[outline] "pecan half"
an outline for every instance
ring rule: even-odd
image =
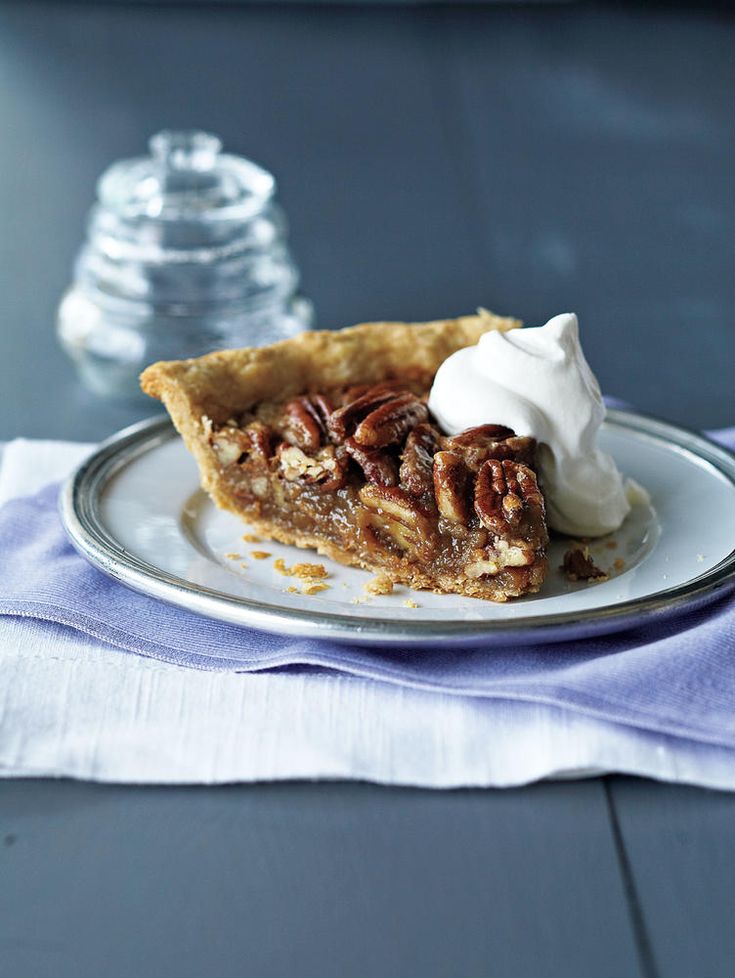
[[[288,401],[283,410],[284,415],[283,434],[284,439],[291,444],[296,446],[306,453],[312,453],[318,450],[321,444],[322,430],[322,425],[313,405],[308,397],[301,396]]]
[[[442,448],[462,456],[472,470],[478,471],[481,465],[490,458],[509,459],[533,467],[535,461],[536,447],[535,439],[525,436],[516,436],[512,429],[498,425],[487,424],[470,428],[456,435],[442,439]]]
[[[273,443],[275,434],[269,426],[259,421],[254,421],[245,427],[245,432],[249,445],[249,453],[266,461],[272,456],[273,450]]]
[[[320,393],[310,394],[308,398],[310,408],[320,427],[324,435],[328,435],[327,424],[328,420],[334,409],[333,404],[329,397]]]
[[[544,502],[533,471],[524,465],[508,460],[489,459],[481,467],[475,482],[475,511],[480,520],[495,536],[494,548],[498,549],[500,543],[519,551],[526,555],[522,562],[520,553],[507,554],[509,564],[512,560],[514,567],[533,562],[535,551],[544,547],[548,541],[545,519]]]
[[[419,497],[433,492],[433,460],[438,447],[438,434],[435,428],[426,422],[418,425],[409,433],[404,446],[399,473],[400,485],[412,495]]]
[[[470,471],[462,458],[452,452],[440,451],[433,457],[433,482],[435,498],[440,514],[452,522],[467,525],[471,515],[470,492]]]
[[[397,486],[398,481],[398,466],[395,458],[383,450],[367,448],[357,444],[354,438],[348,438],[344,443],[344,448],[348,454],[362,470],[365,477],[368,482],[387,487]]]
[[[493,444],[506,439],[515,435],[514,431],[506,426],[491,424],[485,424],[479,426],[471,427],[457,434],[446,439],[447,443],[451,443],[452,448],[475,446],[479,444]]]
[[[406,392],[397,395],[374,409],[359,423],[355,430],[354,437],[359,444],[369,447],[376,448],[402,442],[410,430],[420,423],[426,422],[428,415],[427,405],[411,393]]]
[[[362,487],[359,492],[359,497],[365,508],[361,516],[361,525],[366,534],[369,546],[377,546],[380,540],[393,544],[401,550],[425,560],[431,558],[435,545],[434,523],[420,505],[403,490],[397,487],[385,487],[369,484]]]
[[[359,384],[351,386],[343,392],[340,406],[345,406],[363,395],[369,391],[374,393],[383,392],[391,392],[395,393],[399,390],[405,390],[405,383],[397,380],[388,380],[373,384]]]
[[[236,423],[229,423],[210,435],[210,442],[221,465],[226,466],[234,463],[241,464],[252,455],[266,462],[271,456],[274,433],[268,426],[259,421],[253,421],[244,428],[238,427]]]
[[[291,482],[302,480],[308,483],[315,483],[324,480],[340,482],[344,475],[344,471],[333,446],[327,446],[313,456],[307,455],[297,446],[282,442],[278,447],[276,455],[281,474],[286,480]]]
[[[396,396],[395,390],[388,389],[383,385],[374,385],[352,400],[348,400],[339,408],[331,413],[327,422],[328,432],[333,441],[340,443],[347,437],[352,434],[359,422],[377,407]]]
[[[332,451],[335,464],[330,476],[319,484],[320,489],[325,492],[334,491],[341,488],[346,484],[349,461],[349,455],[343,446],[328,447],[322,450],[325,453]]]

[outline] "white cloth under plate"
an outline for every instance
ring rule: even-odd
[[[547,777],[583,776],[595,771],[617,771],[725,789],[735,789],[735,752],[620,727],[547,706],[422,692],[373,681],[321,673],[209,673],[185,669],[121,652],[70,630],[63,631],[32,619],[0,617],[0,774],[7,776],[66,776],[103,781],[135,783],[215,783],[296,778],[345,778],[438,788],[519,785]],[[0,502],[35,491],[48,482],[62,478],[91,446],[19,440],[6,445],[0,468]]]

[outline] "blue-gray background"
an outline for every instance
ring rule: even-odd
[[[735,230],[735,24],[724,7],[647,5],[439,6],[180,5],[0,2],[0,439],[20,435],[98,440],[147,411],[100,404],[80,390],[52,335],[55,306],[68,280],[97,177],[112,159],[142,153],[147,136],[161,127],[202,126],[220,134],[229,148],[261,161],[278,175],[307,294],[315,300],[321,325],[336,326],[372,318],[431,318],[489,306],[535,323],[570,307],[580,314],[588,356],[608,392],[693,427],[735,423],[732,242]],[[186,789],[142,789],[46,782],[0,782],[0,972],[14,978],[144,978],[252,975],[256,978],[474,978],[478,976],[731,978],[735,956],[735,797],[608,778],[505,792],[424,792],[326,784]]]
[[[0,359],[15,385],[1,410],[0,433],[92,438],[110,433],[133,415],[86,400],[53,337],[54,307],[69,278],[98,174],[115,158],[143,153],[147,136],[160,128],[202,126],[221,135],[227,147],[257,159],[277,173],[305,289],[316,303],[319,325],[333,327],[373,318],[433,318],[469,311],[481,304],[536,324],[565,309],[579,312],[588,357],[608,392],[689,426],[719,426],[735,421],[732,374],[735,357],[735,276],[732,271],[735,212],[734,22],[716,9],[563,5],[484,7],[139,6],[28,2],[0,5],[0,250]],[[54,407],[33,417],[24,404],[40,386]]]

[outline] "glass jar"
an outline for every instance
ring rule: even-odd
[[[89,215],[87,239],[77,258],[73,283],[63,297],[58,311],[58,336],[75,363],[85,384],[101,395],[130,398],[138,395],[138,374],[155,360],[191,357],[220,348],[267,344],[312,327],[313,311],[309,301],[297,295],[299,274],[286,243],[287,231],[284,214],[274,200],[275,180],[270,173],[248,160],[222,153],[219,139],[203,132],[161,132],[150,140],[151,156],[115,163],[100,177],[97,202]]]

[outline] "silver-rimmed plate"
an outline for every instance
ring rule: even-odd
[[[624,473],[646,488],[651,498],[640,497],[620,531],[591,545],[594,561],[610,573],[607,582],[591,585],[569,583],[557,569],[568,540],[552,543],[549,576],[540,594],[500,605],[473,599],[396,589],[391,595],[368,596],[363,587],[372,575],[319,558],[329,571],[328,589],[312,595],[301,593],[299,578],[284,577],[274,565],[280,557],[288,565],[317,558],[302,550],[270,542],[256,544],[243,539],[244,526],[232,515],[218,511],[199,488],[196,466],[167,419],[158,417],[126,429],[107,441],[75,471],[61,492],[62,520],[75,547],[100,570],[136,590],[215,619],[276,633],[368,645],[489,646],[561,640],[611,632],[708,603],[735,587],[735,456],[703,437],[663,422],[628,412],[611,411],[601,433],[601,446],[613,454]]]

